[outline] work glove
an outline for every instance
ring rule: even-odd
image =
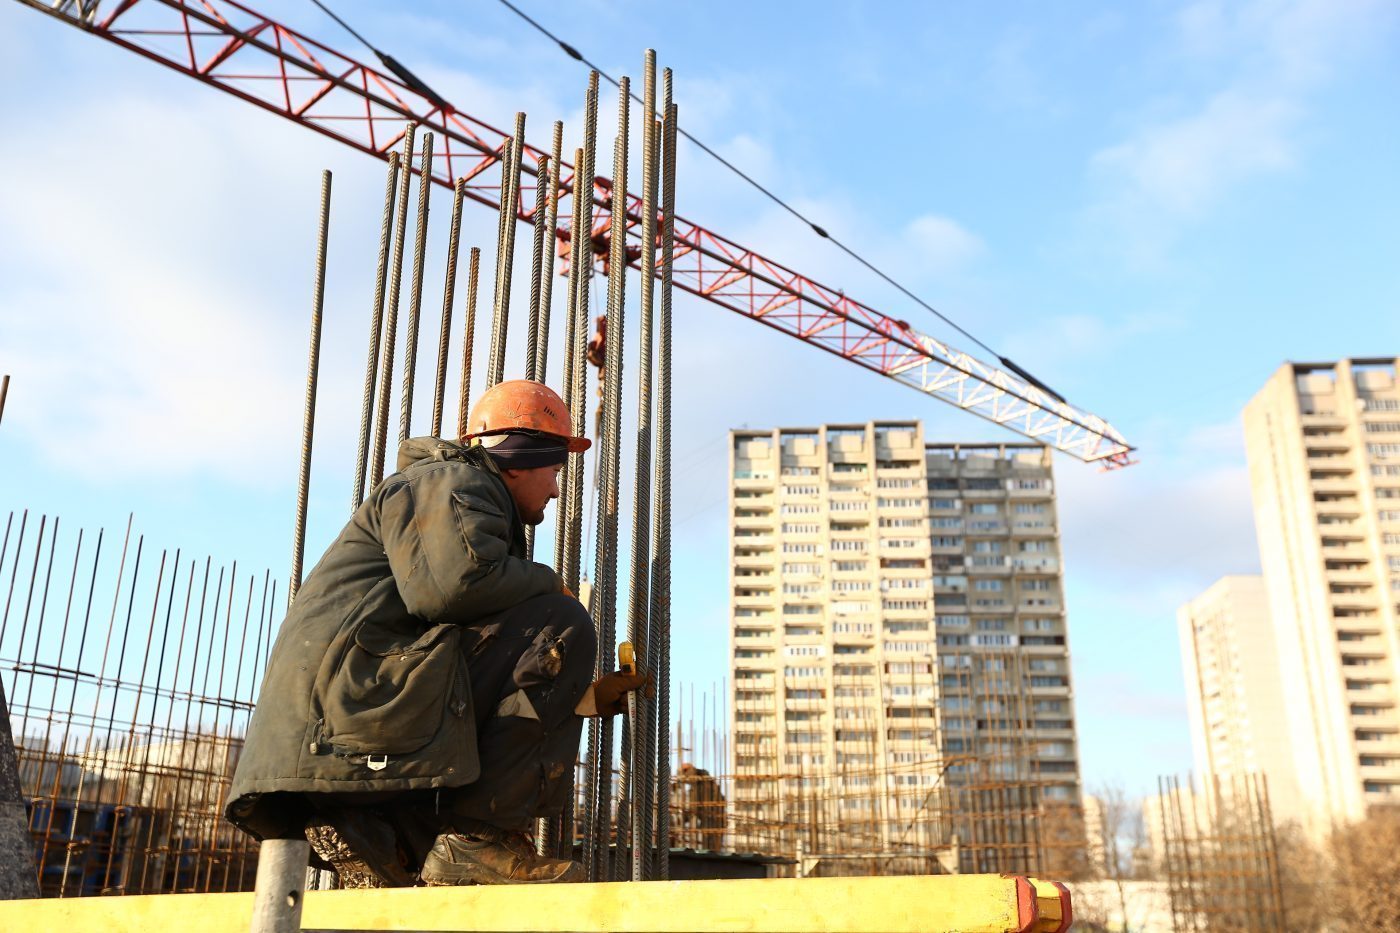
[[[632,673],[614,671],[590,685],[574,711],[580,716],[615,716],[626,710],[626,694],[644,688],[644,695],[649,698],[655,697],[654,678],[644,672]]]

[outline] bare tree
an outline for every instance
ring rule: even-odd
[[[1331,858],[1331,882],[1326,903],[1330,905],[1336,930],[1350,931],[1400,930],[1400,905],[1397,901],[1394,878],[1400,871],[1400,807],[1374,807],[1361,822],[1335,830],[1329,841],[1328,852]]]
[[[1097,875],[1110,884],[1116,896],[1124,933],[1136,928],[1129,906],[1127,882],[1149,872],[1151,867],[1142,856],[1146,848],[1146,827],[1142,817],[1140,800],[1129,796],[1121,784],[1100,784],[1086,803],[1086,826],[1088,838],[1088,857]],[[1104,928],[1108,918],[1082,916],[1085,929]]]

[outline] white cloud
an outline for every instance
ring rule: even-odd
[[[950,218],[934,215],[924,215],[913,220],[906,226],[905,233],[918,258],[934,269],[941,271],[960,268],[983,253],[985,245],[980,238]]]
[[[1102,234],[1146,260],[1160,253],[1184,226],[1205,216],[1235,189],[1255,179],[1292,171],[1305,157],[1303,136],[1313,98],[1339,68],[1390,32],[1397,17],[1394,6],[1368,0],[1259,0],[1239,6],[1205,0],[1185,6],[1177,16],[1176,54],[1187,74],[1205,75],[1210,89],[1192,99],[1160,98],[1149,102],[1150,113],[1125,138],[1097,150],[1089,160],[1090,177],[1100,192],[1088,216]]]
[[[1260,95],[1233,88],[1215,95],[1198,111],[1176,120],[1146,127],[1131,139],[1099,151],[1092,157],[1092,170],[1118,191],[1116,196],[1131,203],[1118,205],[1138,215],[1145,209],[1155,218],[1196,216],[1212,206],[1224,190],[1250,177],[1289,169],[1296,160],[1295,130],[1300,114],[1299,106],[1285,97]]]
[[[1177,315],[1155,311],[1140,311],[1121,314],[1113,318],[1085,312],[1041,316],[1025,323],[1003,341],[1004,350],[1013,358],[1042,358],[1051,364],[1078,363],[1088,359],[1102,359],[1111,353],[1121,351],[1143,339],[1161,335],[1179,327],[1182,321]]]

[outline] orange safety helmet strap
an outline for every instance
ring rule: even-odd
[[[468,418],[467,431],[461,439],[464,444],[481,437],[516,432],[530,432],[556,437],[567,443],[568,452],[582,452],[592,445],[588,438],[573,435],[567,407],[559,395],[544,384],[530,380],[511,380],[499,383],[486,391],[473,407]]]

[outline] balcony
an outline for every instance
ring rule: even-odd
[[[1017,557],[1012,560],[1012,565],[1018,572],[1037,573],[1056,573],[1059,569],[1059,562],[1057,558],[1041,557]]]
[[[969,519],[966,523],[966,529],[965,534],[970,537],[1005,536],[1010,532],[1006,521]]]
[[[733,558],[733,564],[736,568],[759,567],[774,567],[777,561],[775,553],[770,549],[747,554],[736,553]]]

